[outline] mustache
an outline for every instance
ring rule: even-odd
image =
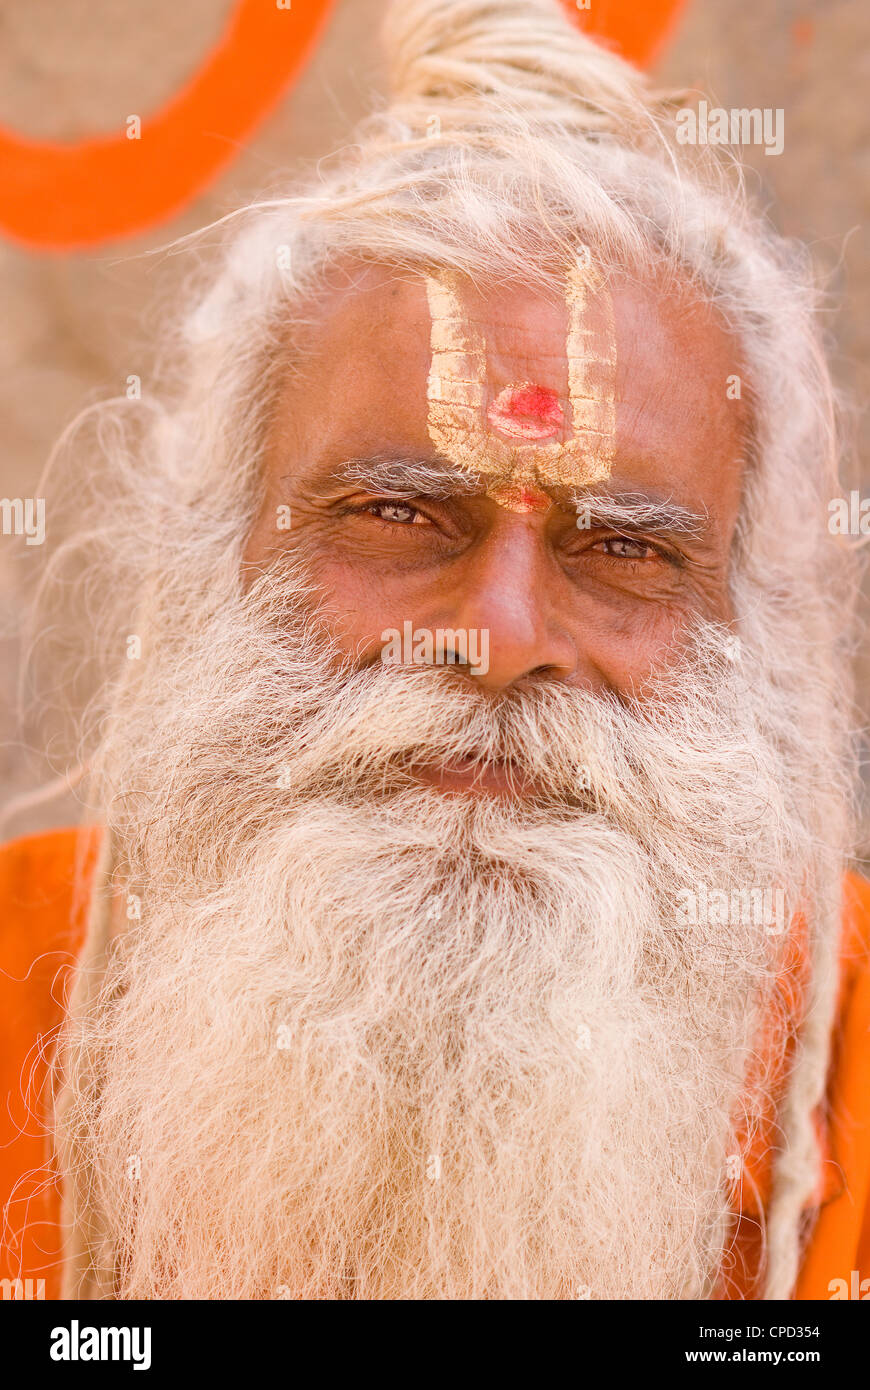
[[[503,771],[518,793],[527,790],[532,800],[554,800],[577,807],[598,808],[612,777],[605,771],[618,745],[628,752],[618,733],[628,714],[617,697],[541,683],[494,694],[482,690],[465,674],[432,666],[384,666],[372,664],[360,669],[344,668],[333,687],[309,710],[309,715],[296,730],[292,757],[287,764],[286,787],[301,794],[312,785],[350,795],[413,785],[415,767],[430,765],[444,768],[473,762],[482,775],[492,767]],[[626,756],[624,773],[632,771]]]

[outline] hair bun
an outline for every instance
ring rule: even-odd
[[[503,110],[572,127],[617,131],[644,123],[655,100],[649,93],[645,79],[637,70],[582,32],[570,19],[559,0],[393,0],[387,13],[383,33],[394,103],[420,105],[459,102],[467,113],[470,106]]]

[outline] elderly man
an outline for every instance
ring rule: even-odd
[[[853,832],[847,667],[855,580],[847,550],[826,526],[837,466],[831,399],[804,262],[756,218],[711,158],[676,142],[672,109],[630,69],[577,33],[548,0],[417,0],[397,6],[387,30],[395,99],[316,186],[230,217],[221,264],[192,298],[162,398],[98,407],[67,442],[58,472],[88,511],[45,575],[42,615],[74,574],[88,626],[83,655],[106,668],[82,729],[95,823],[5,850],[4,989],[9,993],[7,1267],[69,1296],[136,1298],[848,1298],[870,1273],[870,1110],[866,1090],[869,889],[844,871]],[[61,1013],[58,967],[75,959],[79,968]]]

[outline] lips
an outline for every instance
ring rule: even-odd
[[[487,410],[487,417],[491,427],[507,437],[527,441],[533,441],[551,438],[559,434],[564,422],[564,415],[557,393],[548,388],[528,382],[505,387],[490,404]]]
[[[509,764],[500,760],[484,762],[474,757],[467,757],[452,761],[449,765],[416,764],[409,769],[413,777],[445,792],[468,793],[512,797],[528,797],[536,789]]]

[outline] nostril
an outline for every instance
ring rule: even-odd
[[[565,683],[568,673],[564,667],[554,664],[544,664],[531,669],[526,675],[526,679],[533,681],[545,681],[549,683]]]

